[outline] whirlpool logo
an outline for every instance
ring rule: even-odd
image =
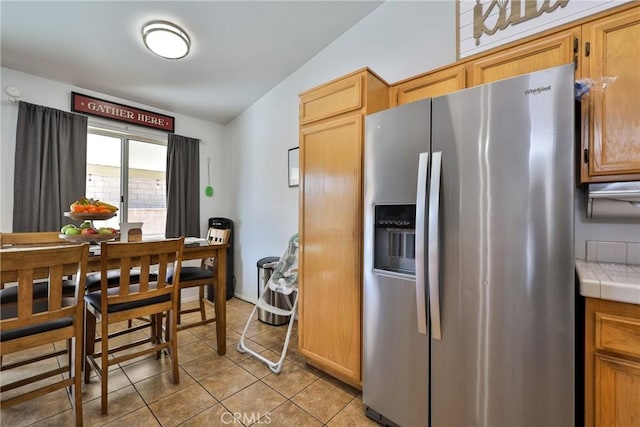
[[[536,88],[528,89],[524,91],[525,95],[537,95],[543,92],[550,91],[551,89],[551,85],[547,86],[543,86]]]

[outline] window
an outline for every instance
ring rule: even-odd
[[[97,199],[119,206],[118,215],[99,225],[119,228],[119,222],[143,222],[143,236],[160,237],[165,235],[166,213],[166,141],[90,127],[87,139],[87,158],[86,197]]]

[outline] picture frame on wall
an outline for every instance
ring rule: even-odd
[[[299,187],[299,147],[295,147],[288,150],[288,187]]]

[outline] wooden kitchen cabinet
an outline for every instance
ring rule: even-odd
[[[362,91],[364,78],[359,73],[333,82],[325,85],[315,90],[300,95],[300,124],[302,125],[351,111],[361,109],[363,100]]]
[[[640,427],[640,306],[631,304],[590,298],[586,298],[585,317],[585,426],[589,427],[598,426]]]
[[[431,72],[393,85],[390,90],[390,102],[391,106],[397,106],[428,98],[440,96],[466,88],[466,71],[464,65],[458,65],[434,72]]]
[[[557,66],[572,63],[578,63],[578,53],[581,28],[577,26],[568,29],[480,56],[474,58],[465,63],[461,63],[433,72],[426,73],[397,83],[392,86],[390,92],[390,102],[392,106],[404,104],[422,99],[444,95],[459,90]],[[577,66],[576,77],[579,77]]]
[[[362,375],[362,234],[364,115],[388,108],[388,85],[367,69],[363,69],[314,89],[300,94],[300,171],[299,226],[300,247],[299,260],[299,300],[298,315],[299,351],[310,364],[355,387],[361,387]]]
[[[468,79],[468,86],[474,86],[520,75],[574,62],[576,58],[579,44],[580,32],[580,27],[576,27],[536,39],[532,41],[490,54],[467,63]]]
[[[583,101],[583,114],[582,157],[581,182],[591,182],[640,180],[640,10],[639,6],[634,8],[587,23],[582,26],[582,76],[598,81],[604,77],[616,77],[615,81],[602,90],[593,90]]]

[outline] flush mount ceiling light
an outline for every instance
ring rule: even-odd
[[[184,57],[189,53],[190,45],[190,40],[187,34],[180,28],[174,24],[166,21],[153,21],[144,25],[142,31],[143,40],[148,49],[157,55],[169,59],[179,59]]]

